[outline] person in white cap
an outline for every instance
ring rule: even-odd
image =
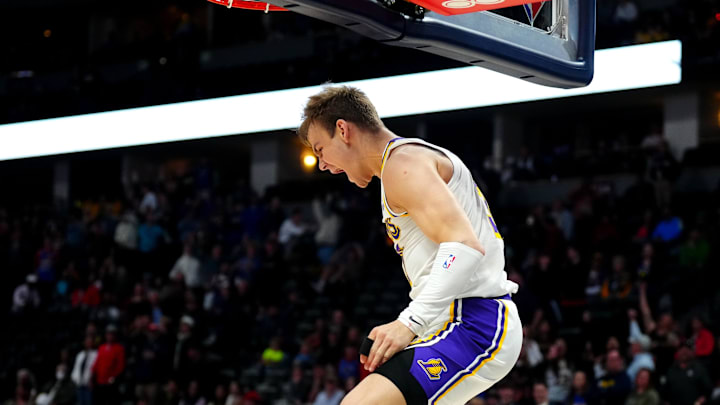
[[[22,313],[27,309],[38,308],[40,305],[40,297],[36,288],[37,276],[33,274],[30,274],[26,276],[26,281],[15,289],[13,297],[12,313]]]

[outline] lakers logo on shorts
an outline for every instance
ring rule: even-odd
[[[417,360],[417,364],[424,370],[430,380],[436,380],[440,379],[441,373],[447,371],[447,368],[442,359],[438,358],[432,358],[424,362],[421,360]]]

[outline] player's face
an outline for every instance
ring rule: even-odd
[[[372,174],[365,174],[362,168],[358,163],[360,160],[344,132],[347,128],[335,128],[335,133],[333,137],[324,129],[315,125],[311,125],[308,130],[308,141],[318,159],[319,168],[324,171],[329,171],[333,174],[340,174],[345,173],[349,181],[362,188],[366,188],[372,178]]]

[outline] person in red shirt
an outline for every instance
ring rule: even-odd
[[[702,320],[698,316],[694,316],[691,322],[692,332],[691,341],[694,346],[695,356],[701,360],[709,357],[714,352],[715,339],[711,331],[706,328]]]
[[[94,380],[93,393],[94,403],[101,404],[114,404],[118,403],[119,395],[117,391],[117,382],[118,378],[125,368],[125,351],[124,346],[117,342],[117,328],[113,325],[109,325],[106,329],[106,342],[99,347],[96,360],[92,368],[93,382]]]

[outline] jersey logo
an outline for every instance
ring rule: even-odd
[[[452,254],[448,256],[448,257],[445,261],[442,266],[443,269],[449,269],[456,257]]]
[[[394,240],[398,240],[400,236],[400,228],[396,225],[390,222],[389,218],[385,224],[386,227],[386,231],[389,237]]]
[[[424,362],[421,360],[417,360],[417,364],[424,370],[430,380],[437,380],[441,378],[442,372],[446,372],[447,368],[442,359],[438,358],[432,358]]]

